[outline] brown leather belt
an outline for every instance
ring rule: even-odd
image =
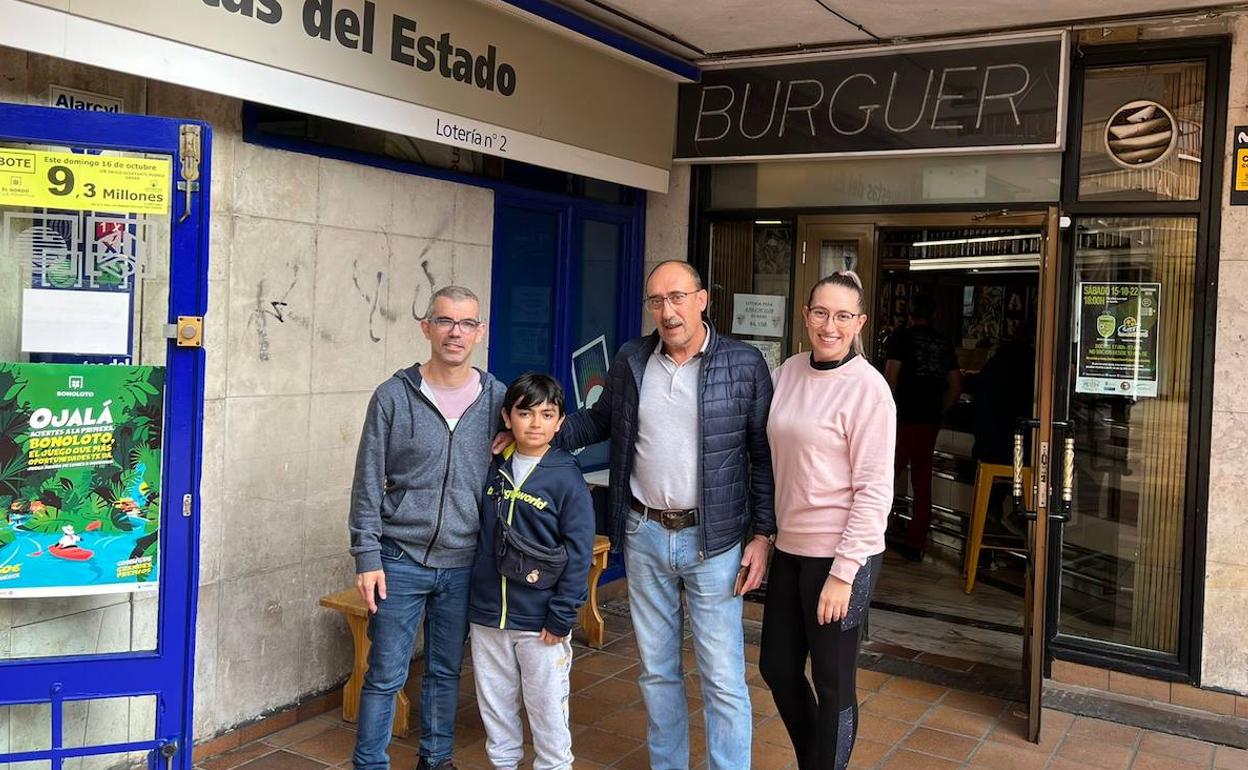
[[[668,510],[649,508],[634,498],[631,503],[631,509],[646,518],[657,523],[669,530],[681,530],[697,524],[697,509],[672,509]]]

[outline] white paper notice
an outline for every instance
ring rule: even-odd
[[[781,365],[783,352],[782,342],[767,340],[745,340],[746,343],[756,348],[762,353],[769,370],[773,370]]]
[[[779,337],[784,337],[786,297],[782,296],[753,294],[734,294],[732,334]]]
[[[106,355],[129,355],[130,294],[124,292],[68,290],[23,289],[21,350],[25,352]]]

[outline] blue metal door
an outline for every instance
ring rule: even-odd
[[[153,767],[190,769],[199,524],[198,500],[205,356],[193,332],[206,310],[209,213],[210,128],[204,123],[142,116],[107,115],[0,104],[0,371],[11,424],[0,426],[0,497],[7,508],[0,525],[0,636],[0,767],[84,770],[145,762]],[[34,405],[17,397],[39,377],[57,383],[55,396],[81,396],[122,373],[122,366],[144,374],[127,378],[108,402],[107,447],[78,489],[70,476],[55,476],[36,460],[36,448],[88,443],[81,426],[56,439],[27,430],[83,417],[31,416]],[[98,402],[84,421],[101,421]],[[131,416],[125,426],[111,424],[124,411]]]

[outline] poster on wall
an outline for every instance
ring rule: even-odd
[[[588,408],[593,406],[601,396],[606,386],[609,366],[605,335],[601,335],[572,353],[572,372],[577,408]]]
[[[1161,284],[1132,282],[1080,282],[1078,291],[1076,392],[1133,397],[1156,397],[1158,393],[1158,349]]]
[[[0,597],[71,596],[156,590],[158,582],[164,367],[23,363],[0,363],[0,502],[4,517],[0,525]]]
[[[738,293],[734,295],[732,333],[736,335],[750,335],[776,337],[784,337],[786,297],[782,296]]]
[[[1231,184],[1230,197],[1230,205],[1235,206],[1241,206],[1248,205],[1248,126],[1234,126],[1233,138],[1234,154],[1234,169],[1230,177]]]

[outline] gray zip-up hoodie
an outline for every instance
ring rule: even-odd
[[[478,370],[483,391],[462,415],[453,433],[435,405],[420,391],[421,377],[418,365],[399,371],[377,388],[369,403],[357,455],[349,514],[350,550],[355,559],[357,573],[382,569],[380,538],[389,538],[415,561],[433,569],[472,566],[479,523],[479,505],[491,459],[490,449],[493,438],[502,427],[501,409],[506,387],[489,373]]]

